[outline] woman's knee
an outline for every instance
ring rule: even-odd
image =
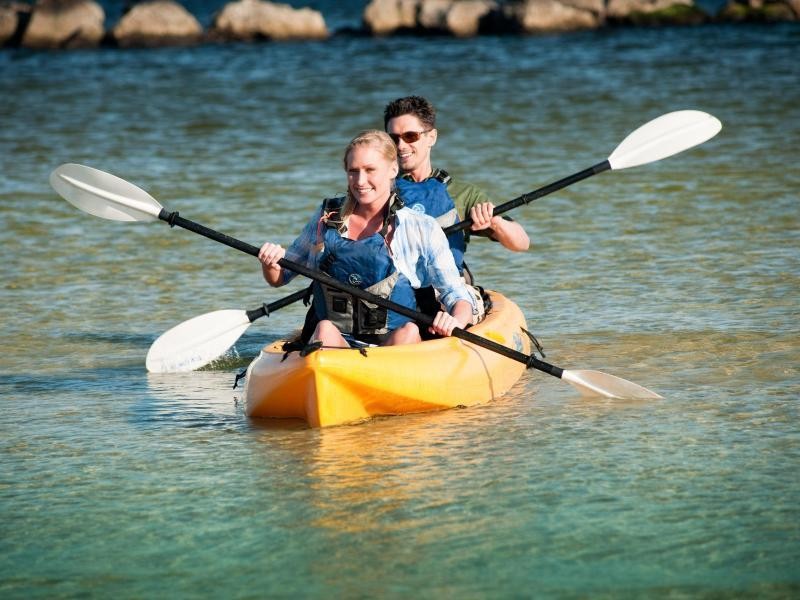
[[[414,322],[409,322],[394,330],[387,341],[386,345],[396,345],[416,343],[421,342],[421,337],[418,326]]]
[[[322,341],[323,346],[348,347],[348,345],[337,326],[331,320],[321,320],[317,325],[312,336],[312,340]]]

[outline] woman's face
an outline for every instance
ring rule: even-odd
[[[358,204],[367,207],[371,206],[380,207],[389,199],[392,183],[398,172],[397,162],[388,160],[374,145],[356,145],[349,153],[346,166],[349,191]]]

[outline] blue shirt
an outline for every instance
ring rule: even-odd
[[[407,208],[401,208],[395,215],[395,226],[391,241],[390,248],[395,267],[407,277],[413,288],[432,286],[438,293],[440,302],[450,311],[458,300],[468,301],[474,310],[474,301],[457,269],[445,235],[435,219]],[[322,249],[317,242],[322,239],[324,224],[320,222],[322,211],[318,210],[306,225],[300,235],[287,250],[284,258],[318,270]],[[284,285],[296,276],[295,272],[284,269],[282,275]]]

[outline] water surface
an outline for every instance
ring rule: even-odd
[[[560,36],[449,40],[334,38],[325,42],[210,46],[186,49],[0,53],[0,277],[3,281],[0,320],[6,351],[0,359],[0,590],[4,597],[294,596],[477,597],[796,596],[800,553],[798,394],[799,246],[797,143],[800,139],[797,26],[738,26],[590,32]],[[532,250],[515,256],[481,240],[471,245],[468,259],[483,285],[503,291],[520,305],[554,365],[603,370],[657,390],[664,401],[626,402],[581,399],[570,386],[539,372],[526,373],[510,394],[484,407],[371,421],[322,431],[247,419],[232,380],[263,344],[295,329],[304,308],[286,308],[254,324],[225,361],[196,374],[152,376],[143,369],[146,350],[159,334],[184,319],[220,308],[253,308],[295,290],[266,290],[254,258],[162,223],[128,224],[97,220],[61,200],[47,184],[50,171],[63,162],[80,162],[114,173],[147,190],[169,209],[255,245],[269,239],[288,244],[323,197],[343,191],[342,148],[357,130],[380,126],[384,103],[409,92],[427,95],[440,110],[436,164],[485,187],[499,203],[604,160],[630,131],[663,113],[686,108],[705,110],[723,121],[723,132],[702,146],[652,165],[599,175],[513,213],[533,237]]]

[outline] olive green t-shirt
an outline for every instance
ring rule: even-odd
[[[473,206],[477,204],[491,201],[488,195],[482,190],[475,185],[459,181],[452,177],[448,185],[448,192],[453,200],[460,219],[463,220],[469,216],[469,212]],[[467,243],[471,235],[475,235],[488,238],[494,240],[491,235],[491,230],[488,229],[476,232],[472,232],[468,229],[464,231]],[[512,220],[505,216],[502,217],[507,220]]]

